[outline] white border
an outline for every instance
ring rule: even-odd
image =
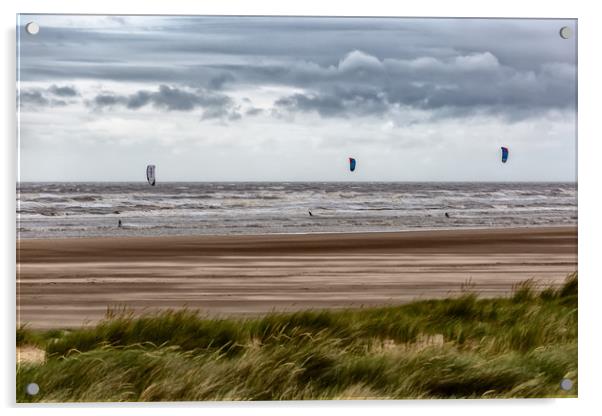
[[[65,0],[7,0],[0,2],[2,27],[2,96],[0,100],[3,133],[2,142],[2,206],[1,250],[3,273],[1,277],[4,318],[0,378],[3,407],[7,407],[8,413],[31,414],[42,411],[49,415],[80,415],[83,411],[90,415],[106,415],[107,411],[125,414],[163,415],[174,410],[187,414],[228,414],[243,413],[253,415],[304,415],[308,413],[326,414],[338,410],[350,415],[363,415],[373,410],[381,415],[420,412],[420,416],[434,414],[447,416],[455,414],[506,415],[510,412],[543,412],[547,415],[593,413],[593,409],[600,410],[600,350],[602,346],[600,315],[602,276],[596,257],[601,252],[595,241],[602,231],[600,225],[600,169],[596,169],[602,150],[600,145],[599,108],[601,66],[599,41],[602,37],[602,27],[593,2],[558,1],[532,2],[509,0],[494,2],[463,0],[446,1],[424,0],[409,2],[378,0],[355,2],[340,0],[295,0],[288,2],[280,0],[227,0],[195,2],[188,0],[111,0],[76,2]],[[15,77],[15,22],[17,12],[26,13],[168,14],[303,15],[364,16],[503,17],[550,17],[579,19],[579,268],[581,279],[579,325],[579,399],[556,400],[345,402],[232,403],[192,403],[145,405],[136,404],[112,405],[80,405],[35,407],[15,406],[14,368],[15,290],[15,190],[16,168]]]

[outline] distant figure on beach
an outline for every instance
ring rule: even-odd
[[[118,221],[118,227],[121,228],[122,226],[122,221],[120,218]]]
[[[450,217],[449,213],[445,212],[445,216],[446,218],[450,218]]]
[[[310,216],[313,216],[312,212],[309,210],[308,212]]]

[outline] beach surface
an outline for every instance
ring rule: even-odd
[[[25,239],[17,242],[17,323],[33,328],[62,328],[93,324],[103,318],[108,308],[126,308],[140,313],[172,308],[195,308],[210,316],[236,316],[305,309],[337,308],[397,304],[419,299],[446,297],[470,290],[487,297],[510,294],[515,283],[531,278],[542,285],[561,284],[568,274],[577,270],[577,227],[564,227],[419,231],[374,233],[151,237]]]

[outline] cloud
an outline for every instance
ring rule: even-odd
[[[119,104],[127,104],[127,98],[120,96],[115,95],[111,93],[105,93],[95,96],[92,102],[96,108],[108,107],[113,106]]]
[[[476,53],[469,55],[462,56],[458,56],[454,58],[454,66],[459,69],[471,71],[478,70],[487,70],[496,69],[500,67],[498,59],[490,52],[487,51],[483,53]]]
[[[239,112],[240,108],[237,106],[233,108],[231,107],[219,107],[207,108],[203,109],[203,112],[200,119],[202,121],[212,120],[229,121],[236,121],[242,119],[243,115]]]
[[[73,87],[67,86],[61,86],[53,85],[48,88],[48,91],[57,96],[64,97],[74,97],[78,95],[78,91]]]
[[[180,88],[164,85],[160,85],[157,91],[140,90],[133,94],[127,95],[120,95],[113,93],[103,93],[96,96],[90,101],[88,101],[88,105],[96,109],[100,109],[120,105],[132,110],[136,110],[148,105],[152,105],[156,108],[167,111],[191,111],[196,108],[213,109],[219,110],[228,108],[232,106],[232,102],[231,98],[225,95],[199,89],[192,91],[184,90]]]
[[[202,85],[160,84],[157,90],[141,89],[129,96],[108,92],[87,100],[89,106],[98,109],[121,106],[134,111],[149,105],[163,111],[191,111],[197,108],[203,108],[202,120],[219,118],[238,119],[243,115],[256,116],[261,112],[248,109],[234,116],[235,99],[227,94],[241,87],[253,89],[271,85],[277,85],[302,92],[275,97],[271,114],[315,112],[323,118],[369,116],[384,116],[399,107],[410,107],[422,110],[433,110],[432,117],[463,117],[483,113],[499,115],[509,120],[517,120],[554,109],[568,109],[575,105],[576,94],[575,87],[576,67],[570,63],[546,62],[532,70],[520,70],[504,64],[490,51],[450,54],[446,57],[423,56],[411,59],[379,58],[364,51],[356,49],[346,53],[333,65],[323,65],[307,60],[265,64],[261,63],[244,65],[232,64],[209,67]],[[76,88],[52,84],[47,90],[49,94],[66,96],[80,95]],[[45,93],[25,97],[24,101],[33,105],[52,105]]]
[[[314,111],[323,116],[332,116],[343,113],[345,108],[342,102],[337,97],[331,96],[310,95],[300,94],[295,94],[275,101],[275,106],[278,107],[284,108],[289,111],[298,111],[307,112]]]
[[[292,79],[303,81],[296,84],[303,87],[309,92],[284,97],[276,101],[275,106],[291,112],[298,111],[303,112],[314,111],[324,117],[347,117],[351,116],[385,114],[399,106],[407,106],[425,110],[437,110],[439,114],[462,116],[480,113],[498,114],[512,120],[553,109],[571,108],[575,103],[575,67],[565,63],[552,63],[543,65],[536,70],[523,71],[502,65],[496,56],[489,52],[453,56],[446,59],[423,57],[409,60],[395,59],[381,60],[357,50],[346,55],[336,67],[318,68],[307,65],[293,69],[303,72],[310,68],[313,73],[311,80],[307,82],[302,76],[288,75]]]
[[[210,80],[208,85],[210,89],[218,90],[222,89],[227,82],[231,82],[235,80],[235,78],[229,73],[223,73],[216,76]]]
[[[250,116],[257,116],[262,114],[266,111],[260,108],[252,107],[245,111],[245,115]]]
[[[379,71],[383,70],[383,65],[381,61],[377,58],[359,50],[354,50],[348,54],[339,62],[338,67],[339,71],[345,72],[362,70]]]
[[[158,92],[149,94],[149,98],[156,107],[165,109],[169,111],[189,111],[198,106],[205,106],[207,97],[202,93],[195,93],[189,92],[176,88],[171,88],[165,85],[161,85]]]
[[[129,95],[122,95],[110,92],[102,93],[87,101],[87,105],[95,110],[100,110],[119,106],[134,111],[150,105],[162,111],[188,112],[198,109],[202,110],[200,121],[211,120],[234,121],[242,119],[239,109],[235,104],[233,99],[225,95],[201,89],[189,90],[164,85],[160,85],[156,91],[141,90]]]
[[[567,108],[575,104],[576,63],[574,42],[561,40],[557,35],[557,26],[572,21],[525,20],[402,19],[330,18],[148,17],[127,19],[128,31],[123,32],[123,24],[95,21],[76,27],[50,17],[40,17],[49,21],[41,37],[23,39],[21,62],[21,80],[55,82],[70,79],[90,79],[95,81],[130,82],[164,86],[159,92],[142,89],[131,96],[99,97],[98,107],[121,104],[132,111],[149,105],[168,111],[190,111],[198,107],[227,106],[227,94],[240,88],[259,89],[269,84],[300,90],[300,95],[278,97],[276,107],[281,110],[306,112],[315,111],[323,117],[385,114],[397,106],[408,106],[459,115],[488,112],[511,118],[552,109]],[[53,94],[67,98],[75,91],[53,85]],[[522,42],[510,44],[507,39],[519,36]]]
[[[62,87],[56,85],[52,85],[46,89],[40,88],[21,88],[19,94],[21,106],[25,108],[46,107],[62,107],[67,105],[70,103],[61,98],[71,98],[79,95],[75,88],[66,86]],[[54,97],[60,97],[58,99]]]
[[[126,98],[122,96],[120,100],[129,109],[135,110],[145,106],[151,102],[152,98],[152,93],[145,91],[139,91],[131,95]],[[118,103],[116,101],[113,105]]]
[[[20,90],[19,95],[21,105],[45,106],[50,104],[50,101],[43,95],[41,91],[37,90],[33,91],[29,90]]]
[[[380,114],[387,112],[390,108],[392,104],[387,101],[386,94],[378,91],[344,90],[336,90],[329,94],[327,93],[294,94],[280,99],[275,102],[276,109],[282,109],[292,112],[315,112],[324,117],[339,117],[362,116]]]

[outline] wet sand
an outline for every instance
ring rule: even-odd
[[[459,293],[466,285],[483,296],[508,295],[515,283],[531,278],[542,284],[561,284],[567,274],[577,270],[577,227],[572,227],[533,228],[334,234],[234,236],[184,236],[180,237],[96,238],[22,240],[17,243],[17,277],[18,324],[26,323],[33,328],[73,327],[93,323],[103,317],[108,308],[126,307],[141,313],[159,309],[188,307],[198,309],[212,316],[250,315],[276,310],[353,307],[404,303],[416,299],[443,297]]]

